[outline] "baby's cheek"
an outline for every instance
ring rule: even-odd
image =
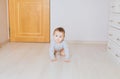
[[[54,37],[54,39],[57,39],[57,37]]]
[[[61,38],[60,40],[62,41],[64,39]]]

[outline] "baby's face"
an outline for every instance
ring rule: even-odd
[[[54,39],[56,43],[61,43],[63,41],[64,37],[64,36],[63,32],[55,31],[54,35]]]

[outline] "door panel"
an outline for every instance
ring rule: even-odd
[[[9,0],[9,8],[10,24],[10,41],[23,42],[49,42],[50,38],[50,33],[48,32],[50,32],[49,13],[49,0]]]

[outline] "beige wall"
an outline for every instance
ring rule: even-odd
[[[2,43],[6,43],[4,42],[8,41],[9,37],[8,27],[7,14],[7,0],[0,0],[0,45]]]

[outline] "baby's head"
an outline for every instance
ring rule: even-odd
[[[65,30],[61,27],[59,27],[55,29],[53,33],[54,39],[56,43],[60,43],[64,40],[65,34]]]

